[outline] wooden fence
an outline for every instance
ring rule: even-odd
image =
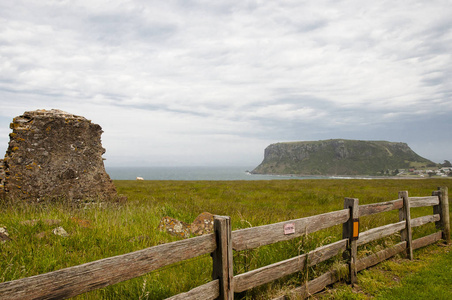
[[[214,233],[198,237],[152,247],[137,251],[31,277],[0,283],[0,299],[64,299],[140,276],[168,265],[206,254],[211,253],[213,261],[212,281],[184,293],[173,296],[167,299],[233,299],[235,292],[242,292],[315,265],[344,251],[349,270],[348,281],[352,284],[356,283],[358,272],[402,252],[412,259],[413,250],[433,243],[441,239],[450,244],[450,225],[448,201],[448,192],[447,188],[440,188],[427,197],[409,197],[406,191],[400,192],[396,200],[359,206],[358,199],[345,197],[344,209],[314,216],[267,225],[232,231],[229,217],[215,215],[214,224]],[[340,224],[344,225],[342,239],[338,241],[315,249],[307,253],[235,276],[233,274],[233,250],[241,251],[292,239]],[[337,270],[331,270],[289,292],[304,298],[319,291],[339,280]],[[360,259],[357,258],[357,246],[400,232],[401,242],[391,247]],[[393,210],[399,210],[399,222],[359,232],[359,218]],[[433,222],[436,224],[437,232],[412,241],[412,228]],[[409,208],[433,206],[433,214],[411,219]],[[283,300],[284,296],[275,299]]]

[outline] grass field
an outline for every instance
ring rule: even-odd
[[[66,202],[56,203],[14,204],[5,202],[0,205],[0,225],[8,230],[11,240],[0,244],[0,282],[22,278],[137,250],[179,239],[157,229],[160,219],[165,215],[190,223],[201,213],[207,211],[214,214],[231,216],[233,230],[272,223],[342,209],[344,197],[359,198],[360,205],[397,199],[398,191],[408,190],[410,196],[427,196],[439,186],[451,187],[452,179],[400,180],[388,179],[366,180],[300,180],[248,181],[114,181],[119,193],[128,197],[127,201],[111,203],[92,202],[75,205]],[[210,256],[206,256],[173,265],[132,280],[76,297],[78,299],[163,299],[210,281],[212,263]],[[251,250],[234,253],[235,275],[243,272],[298,255],[341,238],[341,228],[337,226],[290,242],[283,242]],[[304,282],[306,276],[312,277],[331,267],[339,264],[339,258],[335,258],[322,265],[235,296],[239,299],[268,299]],[[391,299],[391,292],[379,293],[391,285],[383,284],[375,286],[359,284],[366,290],[360,294],[343,287],[328,296],[339,299],[349,299],[378,296],[382,299]],[[398,221],[398,213],[395,211],[362,218],[360,226],[363,230]],[[398,236],[382,240],[359,248],[360,256],[400,241]],[[414,238],[433,232],[434,225],[414,230]],[[431,208],[417,208],[412,210],[412,218],[431,213]],[[69,233],[67,237],[55,236],[51,230],[60,225]],[[406,292],[416,292],[415,287],[410,287]],[[60,221],[57,226],[46,220]],[[445,251],[441,257],[451,257]],[[40,220],[34,223],[26,220]],[[411,285],[410,281],[401,285]]]
[[[434,299],[443,300],[452,299],[452,245],[444,246],[441,242],[415,251],[413,261],[396,257],[381,263],[376,266],[358,273],[358,283],[354,288],[342,282],[335,284],[324,291],[313,296],[312,298],[321,300],[332,299],[360,299],[364,300],[371,299],[385,300],[414,299],[422,300],[427,299]]]

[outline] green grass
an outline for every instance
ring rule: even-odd
[[[114,181],[119,193],[128,196],[128,201],[109,203],[91,202],[74,205],[63,201],[59,203],[14,203],[5,202],[0,205],[0,226],[6,226],[12,240],[0,245],[0,282],[26,277],[138,250],[179,239],[157,229],[160,219],[165,215],[190,223],[202,212],[207,211],[215,214],[231,216],[233,230],[299,218],[342,209],[344,197],[360,198],[360,205],[397,199],[398,191],[407,190],[411,196],[427,196],[439,186],[451,186],[452,181],[448,179],[425,179],[421,180],[297,180],[253,181]],[[134,279],[76,297],[78,299],[115,299],[122,298],[145,299],[162,299],[185,291],[210,281],[212,264],[209,255],[176,264]],[[311,235],[251,250],[234,253],[235,275],[309,251],[319,246],[341,239],[341,225]],[[303,283],[306,277],[312,278],[339,262],[340,258],[336,257],[318,266],[263,286],[236,295],[236,299],[266,299]],[[362,230],[398,221],[397,210],[387,213],[362,218],[361,225]],[[395,236],[360,248],[360,256],[399,241],[399,236]],[[56,236],[50,232],[57,226],[63,226],[69,234],[68,238]],[[435,227],[428,226],[415,230],[415,238],[433,232]],[[412,209],[412,218],[431,213],[431,208]],[[60,225],[48,225],[44,220],[60,220]],[[42,220],[33,225],[25,225],[23,220]],[[345,289],[342,297],[360,297],[360,293],[347,296]],[[379,290],[387,286],[384,282],[374,290]],[[85,220],[86,228],[78,220]]]
[[[397,256],[374,267],[358,273],[358,284],[353,288],[349,285],[342,283],[337,283],[325,291],[314,296],[313,299],[376,299],[381,300],[386,299],[390,300],[407,299],[452,299],[452,245],[446,246],[439,243],[415,251],[415,255],[414,260],[403,259]]]
[[[380,291],[378,293],[376,299],[452,299],[452,254],[450,251],[451,247],[448,247],[449,250],[445,251],[439,256],[429,256],[420,263],[415,264],[420,266],[412,269],[409,275],[405,277],[408,268],[408,266],[401,271],[399,265],[392,265],[388,264],[389,270],[395,273],[402,273],[403,278],[400,285],[390,288],[385,287]]]

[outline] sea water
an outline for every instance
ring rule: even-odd
[[[262,180],[285,179],[316,179],[327,178],[329,177],[311,176],[272,175],[262,175],[252,174],[247,170],[252,170],[254,167],[106,167],[107,172],[113,180],[134,180],[138,177],[141,177],[145,180]]]

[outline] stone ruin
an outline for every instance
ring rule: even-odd
[[[101,143],[102,128],[83,117],[53,109],[47,110],[26,111],[23,115],[14,118],[10,126],[13,131],[10,135],[9,145],[4,159],[0,161],[0,196],[16,200],[37,200],[65,198],[71,200],[87,199],[91,198],[110,199],[117,196],[116,188],[105,170],[102,155],[106,152]]]
[[[214,229],[214,215],[208,212],[203,212],[195,218],[195,220],[190,224],[183,222],[169,216],[163,217],[160,221],[158,228],[161,231],[165,231],[170,234],[176,236],[187,238],[191,235],[197,236],[212,233]]]

